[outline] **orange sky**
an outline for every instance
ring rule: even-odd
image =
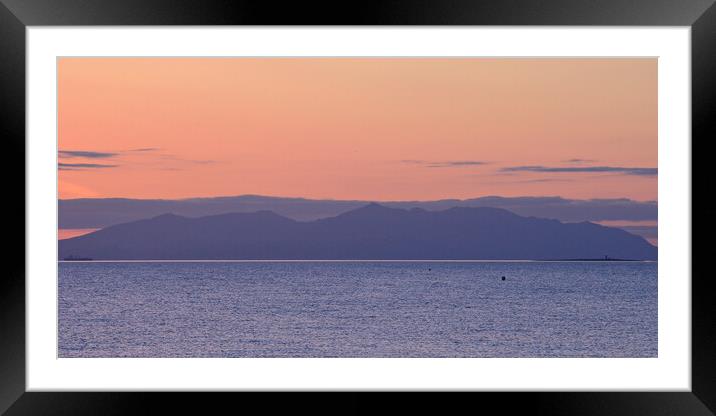
[[[637,168],[657,168],[657,63],[656,59],[256,58],[61,58],[58,69],[60,198],[99,197],[164,198],[251,194],[316,198],[379,200],[418,200],[496,196],[552,195],[570,198],[629,198],[648,201],[657,199],[657,175]]]

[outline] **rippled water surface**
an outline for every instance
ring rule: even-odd
[[[630,262],[196,262],[138,263],[60,262],[59,267],[59,357],[655,357],[657,353],[657,263]]]

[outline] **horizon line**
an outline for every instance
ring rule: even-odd
[[[434,199],[407,199],[403,200],[387,199],[338,199],[327,197],[308,197],[302,196],[268,195],[248,193],[244,194],[237,194],[206,196],[178,197],[179,198],[145,198],[123,197],[92,197],[70,198],[57,198],[58,201],[92,200],[107,199],[116,199],[146,201],[182,201],[198,199],[232,198],[243,197],[255,197],[285,199],[296,199],[314,201],[353,202],[364,202],[368,203],[373,202],[393,203],[404,202],[428,202],[451,201],[464,201],[487,198],[501,198],[505,199],[526,198],[556,198],[564,200],[581,201],[605,201],[626,200],[643,203],[653,203],[658,204],[658,200],[649,199],[643,200],[639,200],[626,197],[608,198],[571,198],[558,195],[534,195],[504,196],[492,194],[465,198],[445,197]]]

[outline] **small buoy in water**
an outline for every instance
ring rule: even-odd
[[[428,268],[428,271],[432,271],[432,269],[430,268]]]
[[[504,277],[503,275],[501,278],[502,281],[505,281],[506,279],[505,275]]]

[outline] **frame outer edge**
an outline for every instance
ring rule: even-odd
[[[188,0],[1,0],[27,25],[236,25],[602,25],[690,26],[714,0],[495,0],[487,1],[463,0],[377,0],[346,0],[334,3],[311,0],[292,2],[237,0],[233,1],[207,0],[200,2]]]
[[[7,268],[0,279],[0,362],[0,414],[4,411],[25,392],[25,177],[25,26],[5,5],[0,3],[0,103],[4,104],[0,116],[0,136],[6,154],[10,156],[3,165],[4,178],[3,185],[6,197],[5,207],[8,220],[5,225],[10,228],[7,233],[13,236],[12,244],[7,244],[4,250],[9,261],[5,264]]]
[[[60,0],[43,13],[37,13],[38,3],[42,2],[27,0],[28,8],[22,9],[22,3],[12,0],[2,0],[0,6],[0,102],[8,104],[0,114],[0,134],[12,155],[25,154],[25,24],[8,9],[7,3],[14,3],[12,9],[32,24],[58,25],[79,24],[142,24],[131,17],[121,17],[113,23],[107,22],[107,13],[103,16],[70,12],[63,17],[51,14],[68,2]],[[23,217],[23,221],[11,221],[12,234],[19,235],[22,227],[23,242],[7,248],[11,259],[23,258],[22,262],[14,262],[5,277],[0,280],[0,348],[3,352],[0,360],[0,415],[25,392],[25,334],[24,249],[25,201],[21,204],[8,204],[13,218]],[[716,8],[709,2],[693,2],[688,11],[709,7],[695,20],[674,22],[675,18],[655,18],[653,14],[633,24],[688,24],[692,22],[692,120],[693,138],[704,137],[699,141],[705,141],[708,128],[716,111],[716,63],[713,56],[716,49]],[[716,335],[713,331],[716,305],[710,297],[706,280],[693,279],[692,354],[693,394],[712,411],[716,408],[716,356]],[[17,157],[5,167],[9,194],[25,196],[24,181],[20,186],[16,170],[21,169],[25,177],[25,159]],[[547,18],[534,15],[535,24],[559,24],[554,17]],[[143,24],[162,24],[162,17],[149,13],[156,22]],[[602,16],[603,24],[611,24]],[[399,19],[400,13],[396,8],[395,12]],[[92,21],[92,17],[100,21]]]
[[[714,116],[716,112],[716,5],[712,5],[694,23],[691,30],[692,42],[692,220],[693,223],[693,188],[695,180],[703,176],[694,174],[693,144],[698,141],[701,147],[712,138],[714,127]],[[712,412],[716,412],[716,333],[714,329],[716,325],[716,304],[713,299],[713,291],[709,289],[711,277],[708,273],[696,276],[692,273],[692,391]],[[694,248],[692,236],[692,271],[693,267]],[[698,234],[706,234],[704,230]]]

